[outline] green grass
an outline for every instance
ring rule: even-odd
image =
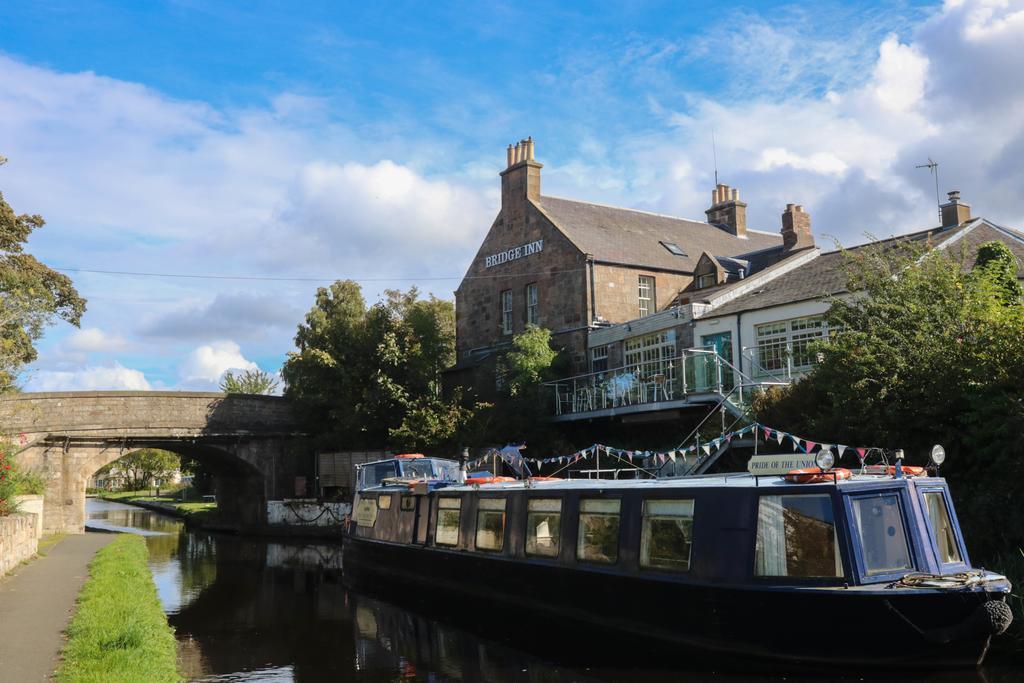
[[[162,609],[147,564],[148,552],[143,537],[126,534],[120,536],[98,552],[89,567],[90,577],[79,595],[77,609],[67,631],[68,639],[56,677],[62,683],[150,682],[179,681],[183,679],[177,669],[176,642]]]

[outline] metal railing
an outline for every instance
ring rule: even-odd
[[[790,341],[785,343],[745,347],[741,351],[741,357],[744,365],[750,369],[750,375],[757,380],[768,380],[789,383],[807,373],[813,367],[813,363],[805,363],[799,362],[807,357],[807,349],[802,349],[795,355],[793,345]]]
[[[544,384],[553,394],[555,416],[586,413],[629,406],[684,400],[695,395],[712,395],[728,401],[737,406],[745,405],[754,389],[768,385],[786,384],[783,380],[764,381],[753,379],[711,349],[687,349],[677,356],[650,360],[609,370],[583,374]]]

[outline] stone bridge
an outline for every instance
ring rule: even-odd
[[[281,397],[214,393],[109,391],[103,392],[17,393],[0,396],[0,434],[16,443],[18,466],[40,472],[45,476],[44,529],[48,532],[81,533],[84,529],[86,483],[97,470],[132,451],[142,448],[159,448],[201,460],[215,477],[218,507],[224,517],[241,526],[265,524],[267,499],[305,495],[304,482],[312,483],[313,454],[300,430],[290,403]]]

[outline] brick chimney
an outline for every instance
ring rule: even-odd
[[[534,141],[530,137],[507,147],[507,168],[501,172],[502,182],[502,204],[503,212],[508,210],[513,212],[521,208],[527,198],[538,202],[540,198],[541,169],[542,165],[534,160]]]
[[[712,205],[706,212],[708,223],[715,224],[737,237],[745,238],[747,233],[746,216],[746,210],[747,204],[739,200],[739,190],[723,184],[718,184],[712,194]]]
[[[948,192],[948,201],[940,206],[942,227],[950,227],[960,225],[970,220],[971,216],[970,206],[960,201],[960,192],[956,190]]]
[[[789,252],[814,246],[814,240],[811,230],[811,219],[809,214],[803,210],[802,205],[788,204],[782,216],[782,227],[781,231],[785,251]]]

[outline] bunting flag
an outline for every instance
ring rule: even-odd
[[[710,455],[711,447],[707,444],[703,444],[702,448],[705,454]]]
[[[805,442],[806,446],[806,452],[809,453],[814,449],[817,444],[816,443],[816,442],[811,441],[807,441]]]
[[[784,435],[783,433],[776,430],[775,435],[776,440],[779,445],[781,445],[782,441],[783,441]]]
[[[837,447],[839,458],[842,458],[843,454],[845,451],[847,447],[844,445],[837,445]]]

